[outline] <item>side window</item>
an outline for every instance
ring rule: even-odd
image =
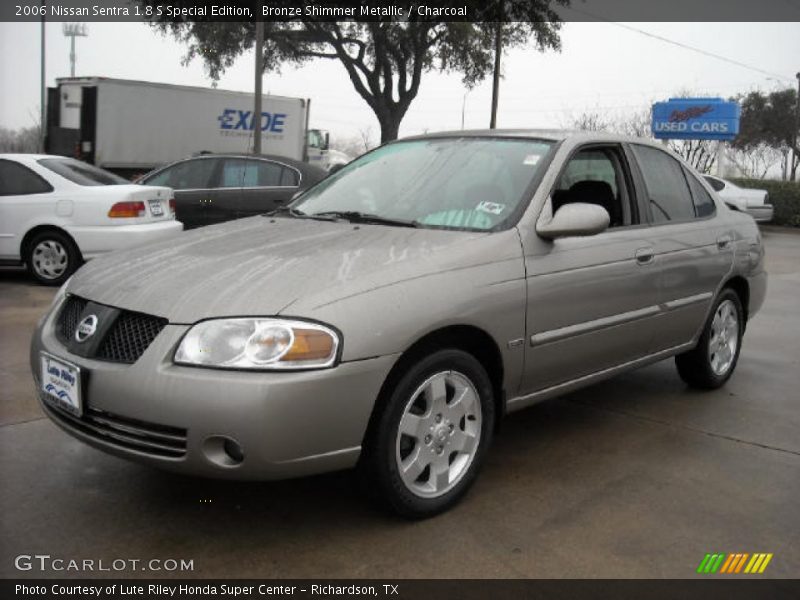
[[[634,144],[633,149],[642,172],[647,190],[647,196],[654,222],[659,223],[678,221],[695,218],[696,214],[691,194],[680,163],[668,154],[656,148]]]
[[[562,172],[551,194],[554,212],[565,204],[577,202],[595,204],[605,208],[610,218],[610,228],[633,224],[635,220],[631,208],[631,195],[626,184],[626,178],[619,153],[612,148],[592,148],[578,151],[569,161]]]
[[[20,164],[10,160],[0,160],[0,195],[26,195],[53,192],[53,188],[44,179],[28,168]]]
[[[715,205],[713,200],[710,195],[697,179],[690,173],[684,170],[684,174],[689,183],[694,203],[696,215],[698,217],[705,217],[715,214]]]
[[[197,189],[205,189],[209,187],[209,182],[213,173],[217,161],[214,159],[199,159],[185,161],[163,170],[145,181],[146,185],[161,185],[170,187],[176,190]]]
[[[219,180],[219,187],[242,187],[248,170],[247,165],[248,161],[243,158],[225,158],[222,163],[222,173]],[[250,177],[255,178],[254,169],[250,169],[251,174]]]

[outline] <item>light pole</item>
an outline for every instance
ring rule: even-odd
[[[39,144],[41,153],[45,153],[46,112],[46,89],[45,66],[45,51],[46,47],[45,40],[45,15],[46,1],[42,0],[42,12],[41,29],[40,33],[41,37],[40,86],[40,119]]]
[[[464,130],[465,126],[465,110],[466,98],[469,92],[470,91],[466,91],[463,96],[462,101],[461,123],[461,130]]]
[[[81,23],[63,23],[62,30],[64,36],[70,38],[70,77],[74,78],[75,76],[76,55],[75,48],[75,38],[88,36],[86,25]]]
[[[796,178],[798,164],[800,164],[800,152],[798,152],[798,146],[800,146],[800,140],[798,137],[800,134],[800,71],[796,75],[798,82],[798,86],[795,111],[796,111],[796,121],[793,136],[794,141],[793,148],[792,179],[795,180]]]

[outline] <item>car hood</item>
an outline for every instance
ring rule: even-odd
[[[117,252],[89,262],[75,274],[66,292],[103,304],[164,317],[173,323],[191,323],[211,317],[293,314],[290,307],[299,299],[314,297],[328,303],[382,286],[487,260],[472,242],[477,238],[489,238],[488,233],[409,228],[285,218],[268,218],[259,216],[194,230],[158,244]]]

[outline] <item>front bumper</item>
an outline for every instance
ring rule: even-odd
[[[85,418],[78,421],[40,399],[46,414],[65,431],[86,443],[111,454],[181,472],[218,478],[265,480],[299,476],[353,467],[358,459],[364,434],[379,390],[397,356],[391,355],[341,364],[332,369],[300,372],[249,372],[201,369],[174,365],[170,359],[188,325],[167,325],[135,363],[130,365],[88,359],[69,353],[53,333],[57,307],[39,324],[32,341],[30,359],[37,391],[41,350],[79,366],[83,375],[82,388]],[[221,439],[235,440],[245,455],[242,461],[234,465],[222,451]],[[167,455],[157,449],[167,438],[173,450]],[[126,440],[144,440],[144,444],[126,444]]]

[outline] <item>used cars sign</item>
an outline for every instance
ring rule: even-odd
[[[657,139],[703,139],[728,141],[734,139],[739,132],[740,108],[736,102],[725,101],[720,98],[673,98],[666,102],[654,103],[652,110],[652,132]]]

